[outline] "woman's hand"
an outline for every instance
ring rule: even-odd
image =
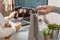
[[[16,11],[14,11],[7,17],[10,19],[14,18],[15,14],[19,12]]]

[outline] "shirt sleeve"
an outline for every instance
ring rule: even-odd
[[[8,36],[14,33],[15,31],[16,33],[16,28],[15,27],[7,28],[1,28],[0,26],[0,38]]]
[[[52,12],[55,12],[60,14],[60,7],[53,6],[53,8]]]
[[[3,18],[5,19],[5,24],[9,22],[8,16]]]

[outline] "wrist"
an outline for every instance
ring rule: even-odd
[[[9,21],[11,19],[13,18],[10,16],[8,16]]]
[[[12,26],[11,30],[12,28],[16,33],[16,27],[15,26]]]
[[[18,30],[17,26],[15,26],[16,32]]]

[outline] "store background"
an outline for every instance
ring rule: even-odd
[[[25,7],[36,8],[36,6],[41,5],[47,5],[48,4],[48,0],[15,0],[15,7],[18,6]]]

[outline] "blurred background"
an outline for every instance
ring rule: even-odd
[[[3,15],[4,16],[8,16],[12,9],[15,7],[19,6],[24,7],[35,8],[39,5],[47,5],[48,4],[48,0],[0,0],[0,11]]]

